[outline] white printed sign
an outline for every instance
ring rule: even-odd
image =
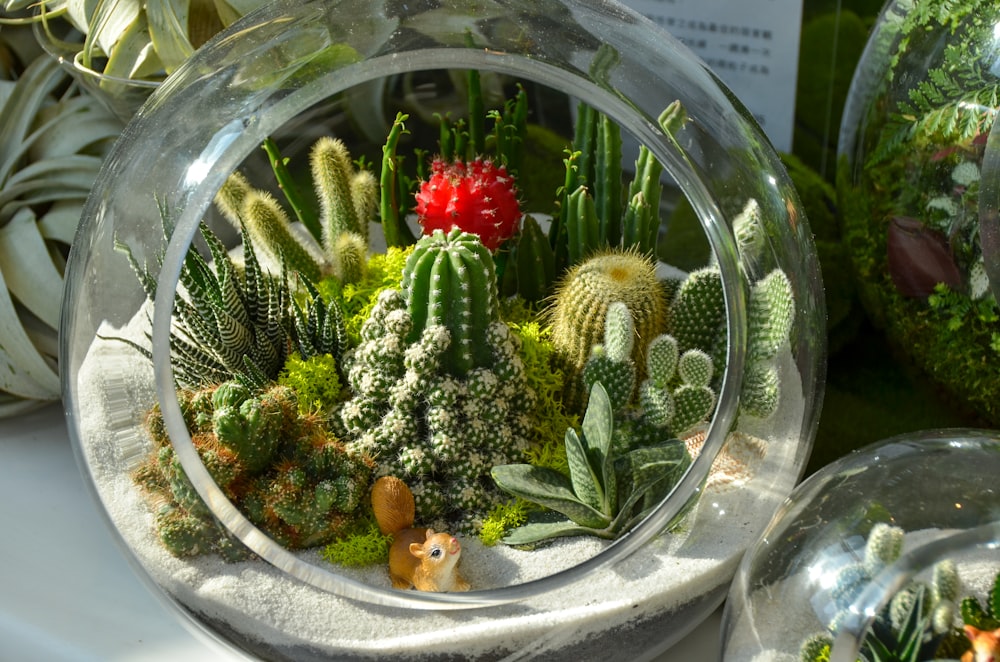
[[[760,124],[777,150],[791,151],[795,93],[803,0],[623,0],[624,4],[651,19],[683,43],[704,61],[748,108]]]

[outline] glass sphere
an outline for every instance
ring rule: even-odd
[[[886,4],[855,73],[841,125],[837,181],[844,240],[850,252],[862,303],[874,324],[884,330],[891,344],[955,401],[991,425],[1000,422],[996,375],[1000,359],[998,311],[996,273],[996,190],[995,141],[988,141],[996,116],[997,57],[1000,10],[994,2],[968,2],[944,8],[938,2],[905,0]]]
[[[995,479],[1000,466],[1000,434],[991,430],[943,429],[898,436],[859,450],[819,470],[795,489],[742,561],[732,585],[723,618],[724,660],[827,660],[888,659],[912,660],[959,659],[971,645],[963,627],[994,631],[991,597],[1000,578],[1000,502]],[[883,647],[897,657],[874,657]]]
[[[211,40],[160,87],[128,126],[91,194],[69,268],[61,354],[70,431],[101,505],[143,573],[196,623],[242,650],[264,657],[495,656],[518,652],[574,659],[612,645],[626,657],[667,648],[720,603],[738,558],[800,476],[816,426],[824,372],[823,299],[808,225],[789,179],[759,128],[695,57],[646,20],[612,2],[443,2],[425,3],[273,2]],[[442,524],[461,539],[461,579],[417,591],[393,588],[418,576],[415,569],[390,578],[384,562],[359,568],[331,561],[346,540],[348,561],[386,543],[372,520],[367,487],[381,474],[401,475],[412,491],[417,526]],[[683,288],[692,276],[651,259],[672,236],[664,219],[681,196],[696,210],[715,259],[702,270],[704,298]],[[571,309],[568,339],[549,332],[585,266],[611,258],[598,291],[615,297]],[[646,350],[667,320],[649,326],[633,296],[653,309],[670,307],[675,334],[707,329],[705,348],[683,346],[669,370],[670,340]],[[676,403],[670,415],[624,390],[589,388],[591,355],[613,364],[596,382],[612,385],[614,370],[636,370],[629,383],[651,403]],[[570,343],[586,329],[600,348],[574,363]],[[331,134],[351,153],[349,159],[313,158]],[[485,544],[489,522],[513,542],[541,533],[541,544]],[[374,181],[335,195],[334,172]],[[238,345],[250,318],[262,320],[251,336],[278,340]],[[370,233],[364,260],[348,260],[365,232]],[[511,495],[548,507],[524,514]],[[262,231],[269,214],[282,219],[274,236]],[[634,345],[666,361],[649,363]]]

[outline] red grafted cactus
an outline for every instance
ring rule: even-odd
[[[424,233],[429,234],[438,228],[446,233],[453,228],[478,235],[482,244],[494,252],[501,243],[515,234],[522,216],[513,179],[504,166],[485,159],[477,158],[468,163],[457,161],[449,163],[437,158],[433,161],[431,177],[423,183],[416,196],[416,211]]]

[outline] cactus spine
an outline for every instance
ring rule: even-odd
[[[615,302],[622,302],[630,313],[638,342],[634,344],[631,357],[636,366],[645,367],[644,350],[649,340],[666,330],[667,306],[663,287],[656,276],[652,260],[632,251],[614,249],[594,256],[568,270],[556,290],[550,314],[553,348],[567,376],[567,391],[565,400],[569,409],[582,409],[587,394],[581,374],[593,347],[604,338],[608,307]]]
[[[239,382],[230,382],[196,391],[180,390],[181,408],[202,461],[223,492],[255,524],[281,544],[290,548],[304,548],[322,544],[345,532],[365,493],[373,464],[369,458],[350,452],[324,429],[318,419],[299,416],[296,396],[290,388],[275,385],[258,394]],[[157,532],[170,553],[185,557],[214,551],[231,560],[245,556],[247,551],[217,524],[184,473],[163,428],[162,417],[157,409],[146,424],[157,449],[132,475],[158,505]]]
[[[291,220],[276,199],[266,192],[254,189],[241,173],[233,173],[216,196],[216,204],[223,215],[236,227],[244,227],[257,245],[276,263],[298,272],[315,282],[330,274],[345,282],[358,282],[363,275],[366,262],[368,241],[368,225],[378,207],[378,187],[373,174],[365,170],[355,171],[346,148],[340,140],[325,136],[315,143],[310,153],[310,164],[315,192],[320,205],[319,235],[311,224],[305,225],[313,234],[314,242],[292,230]],[[284,167],[273,143],[269,143],[268,150],[278,176]],[[300,195],[287,191],[286,196],[293,204],[299,218],[305,219],[298,207]]]
[[[401,288],[413,325],[408,341],[413,343],[427,326],[439,325],[448,330],[452,344],[445,359],[446,369],[456,376],[463,376],[476,367],[487,367],[492,359],[485,336],[491,324],[498,319],[496,279],[491,255],[475,235],[453,229],[446,234],[439,230],[423,237],[418,241],[404,268]]]

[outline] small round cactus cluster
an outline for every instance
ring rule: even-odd
[[[432,163],[431,177],[422,184],[416,195],[416,210],[420,224],[428,235],[435,230],[450,231],[453,227],[478,235],[485,247],[492,251],[517,232],[522,215],[513,178],[507,173],[506,168],[487,159],[477,158],[469,162],[457,161],[449,163],[437,158]]]
[[[278,385],[256,394],[239,382],[233,381],[198,391],[180,391],[181,405],[193,442],[207,469],[227,497],[259,528],[287,548],[304,548],[324,544],[345,532],[365,495],[374,464],[368,457],[351,453],[314,418],[299,417],[297,398],[291,389]],[[170,552],[178,556],[190,556],[214,551],[231,560],[246,554],[246,550],[215,521],[184,472],[167,437],[159,410],[154,410],[147,425],[157,449],[133,476],[160,504],[156,518],[158,534]]]
[[[452,346],[451,334],[443,325],[433,324],[424,328],[412,343],[408,339],[415,326],[401,293],[388,289],[381,294],[361,332],[361,344],[346,357],[349,384],[356,395],[341,408],[341,420],[356,451],[373,456],[378,463],[377,474],[398,476],[410,486],[415,498],[419,521],[473,532],[487,511],[501,498],[489,477],[492,466],[519,461],[527,446],[534,396],[527,383],[516,339],[504,322],[492,322],[485,331],[484,346],[491,356],[490,366],[475,367],[459,377],[448,372],[443,360]]]

